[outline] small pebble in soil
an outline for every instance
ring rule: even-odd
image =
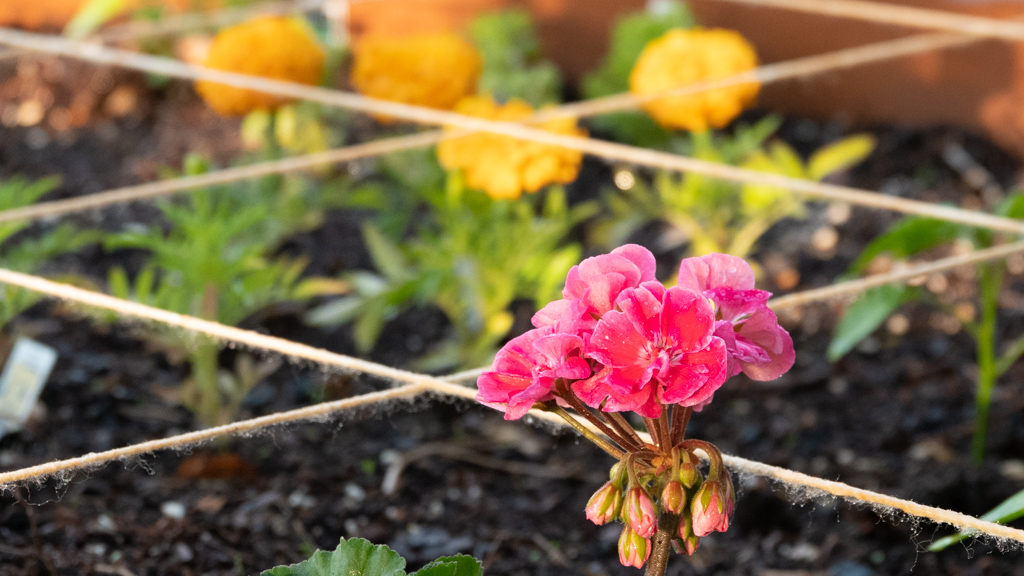
[[[846,379],[841,377],[836,377],[829,379],[827,386],[829,392],[835,396],[842,396],[848,391],[848,383]]]
[[[904,335],[908,332],[910,325],[909,319],[904,314],[894,314],[886,323],[886,327],[891,334],[898,336]]]
[[[1011,481],[1020,482],[1024,482],[1024,461],[1018,460],[1006,460],[1000,466],[1000,474]]]
[[[161,512],[164,516],[174,520],[183,520],[186,514],[186,508],[184,504],[174,501],[163,502],[161,506]]]
[[[844,560],[834,563],[829,569],[829,576],[875,576],[875,572],[869,567],[859,563]]]
[[[842,202],[837,202],[830,204],[826,210],[826,220],[831,224],[836,226],[844,224],[848,221],[851,215],[851,207],[849,204]]]

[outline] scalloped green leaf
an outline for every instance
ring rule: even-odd
[[[455,556],[445,557],[440,558],[422,568],[410,576],[480,576],[482,573],[482,566],[479,560],[474,557],[460,554]]]
[[[261,576],[406,576],[405,570],[406,562],[400,555],[383,545],[374,545],[365,539],[355,538],[342,540],[333,552],[318,551],[309,559],[300,563],[288,566],[279,566],[263,572]]]

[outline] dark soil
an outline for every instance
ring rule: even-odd
[[[489,574],[636,574],[617,563],[617,526],[597,527],[585,520],[582,507],[604,478],[612,459],[572,434],[503,421],[499,413],[469,403],[419,400],[344,414],[335,420],[280,428],[189,453],[161,453],[0,494],[0,574],[248,574],[303,559],[315,548],[332,549],[340,537],[360,536],[396,548],[416,567],[441,555],[462,552],[482,558]],[[689,435],[713,441],[728,453],[978,516],[1021,488],[1024,476],[1024,367],[1013,367],[996,388],[986,463],[974,468],[967,457],[973,420],[973,343],[963,331],[935,329],[935,315],[922,306],[907,309],[909,330],[901,336],[884,329],[835,366],[825,362],[825,349],[838,307],[820,305],[783,318],[797,342],[797,366],[781,380],[765,384],[735,379],[692,421]],[[975,542],[933,555],[922,549],[945,529],[772,485],[762,479],[742,477],[733,528],[704,539],[695,557],[672,559],[670,574],[716,574],[858,576],[916,573],[987,576],[1021,574],[1022,555]],[[0,470],[9,470],[185,432],[197,426],[190,414],[170,400],[186,369],[140,342],[131,327],[101,327],[70,316],[55,305],[41,304],[19,318],[11,329],[55,347],[61,357],[27,429],[0,439]],[[84,194],[153,177],[156,172],[129,167],[175,165],[188,149],[235,150],[231,124],[213,119],[178,85],[152,90],[136,75],[114,76],[140,90],[137,116],[92,119],[74,131],[66,147],[53,140],[31,151],[25,141],[33,127],[0,126],[0,174],[63,174],[61,195]],[[879,129],[879,152],[846,178],[855,185],[915,197],[968,204],[985,202],[941,157],[948,142],[958,142],[1006,188],[1020,166],[990,145],[955,130],[914,131]],[[796,290],[830,283],[895,216],[855,208],[847,220],[816,208],[806,221],[782,223],[766,237],[758,257],[768,282]],[[388,383],[287,364],[248,395],[242,418],[384,388]],[[287,249],[310,253],[319,270],[368,266],[352,213],[333,212],[322,230],[294,239]],[[404,366],[443,332],[443,316],[422,308],[394,320],[371,358]],[[254,318],[247,326],[344,353],[354,351],[346,331],[326,332],[303,327],[292,312]],[[782,136],[805,151],[845,132],[829,124],[789,121]],[[1016,276],[1004,295],[1003,329],[1008,336],[1024,329],[1024,283]],[[382,493],[383,478],[405,455],[412,460],[399,476],[395,494]],[[815,231],[834,226],[841,241],[833,247],[809,248]],[[197,458],[238,453],[242,460],[227,460],[196,478]],[[0,70],[1,109],[25,78],[4,76]],[[105,255],[96,250],[83,253],[76,269],[103,268]],[[948,288],[969,294],[969,277],[962,275]],[[118,134],[100,146],[104,126]],[[598,164],[588,177],[608,177]],[[183,146],[166,144],[189,134]]]

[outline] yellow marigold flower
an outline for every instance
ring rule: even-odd
[[[495,199],[518,199],[524,190],[532,193],[549,184],[570,182],[576,179],[582,160],[581,152],[557,146],[522,140],[483,132],[443,141],[438,145],[437,152],[440,163],[447,169],[463,169],[466,183],[470,188],[482,190]],[[499,105],[489,96],[473,96],[460,101],[455,108],[457,113],[498,121],[518,121],[534,113],[533,108],[523,100],[513,99],[504,105]],[[549,120],[538,127],[559,134],[586,137],[586,131],[577,127],[575,118]]]
[[[269,16],[259,18],[222,30],[214,39],[204,65],[209,68],[311,85],[319,83],[322,77],[325,55],[309,29],[302,23],[289,17]],[[197,92],[220,115],[244,115],[254,110],[274,108],[290,100],[277,96],[205,81],[196,83]]]
[[[475,93],[478,79],[482,69],[482,59],[476,48],[455,33],[438,33],[395,38],[378,36],[365,38],[356,45],[350,83],[360,92],[374,98],[445,110],[453,108],[462,98]]]
[[[758,66],[758,58],[752,45],[738,32],[722,29],[674,29],[647,44],[636,62],[630,75],[630,91],[637,96],[654,94],[698,82],[715,80],[753,69]],[[760,87],[759,83],[752,82],[695,94],[658,99],[644,105],[645,110],[663,127],[698,131],[725,126],[756,100]]]

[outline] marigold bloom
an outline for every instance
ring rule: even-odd
[[[266,16],[224,29],[215,37],[204,65],[209,68],[310,85],[318,84],[322,77],[325,55],[308,28],[292,17]],[[290,100],[285,98],[210,82],[196,82],[196,91],[220,115],[243,115],[255,110],[274,108]]]
[[[479,402],[505,412],[505,420],[519,419],[528,412],[535,402],[543,402],[555,398],[552,392],[556,379],[562,378],[572,380],[587,378],[591,372],[589,364],[581,357],[583,341],[579,336],[556,332],[556,325],[529,331],[507,343],[496,355],[492,371],[483,373],[478,380],[478,391],[476,398]]]
[[[517,199],[524,191],[532,193],[549,184],[570,182],[576,179],[582,160],[581,152],[558,146],[520,140],[495,134],[481,132],[442,141],[437,148],[438,160],[447,169],[463,169],[468,187],[482,190],[494,199]],[[488,96],[475,96],[461,100],[455,108],[458,113],[491,120],[512,122],[521,120],[533,114],[533,108],[523,100],[513,99],[501,106]],[[567,118],[544,122],[539,128],[562,135],[586,136],[587,132],[577,127],[575,119]]]
[[[753,69],[759,64],[755,50],[743,36],[733,30],[696,28],[692,29],[675,29],[648,43],[637,60],[629,77],[631,93],[642,96],[660,93],[691,84],[715,80]],[[656,122],[666,128],[700,131],[725,126],[755,101],[760,88],[759,83],[751,82],[693,94],[662,98],[644,104],[644,108]]]
[[[702,293],[714,302],[718,309],[715,335],[724,340],[729,356],[729,378],[742,371],[751,379],[765,381],[777,378],[790,369],[796,359],[791,335],[778,324],[777,316],[766,305],[771,292],[754,289],[754,272],[744,259],[724,254],[709,254],[701,257],[684,259],[680,266],[678,285]]]
[[[661,415],[662,404],[697,405],[709,399],[726,379],[727,359],[725,343],[713,334],[715,323],[714,313],[708,300],[699,293],[679,287],[665,288],[657,282],[644,282],[641,287],[624,289],[616,301],[618,309],[605,313],[598,322],[585,353],[605,366],[599,373],[587,380],[573,384],[572,389],[587,404],[608,411],[634,411],[651,418]]]
[[[359,92],[374,98],[439,109],[451,109],[463,98],[475,93],[478,79],[482,69],[482,59],[476,48],[458,35],[449,32],[393,38],[379,36],[363,38],[355,48],[350,82]]]

